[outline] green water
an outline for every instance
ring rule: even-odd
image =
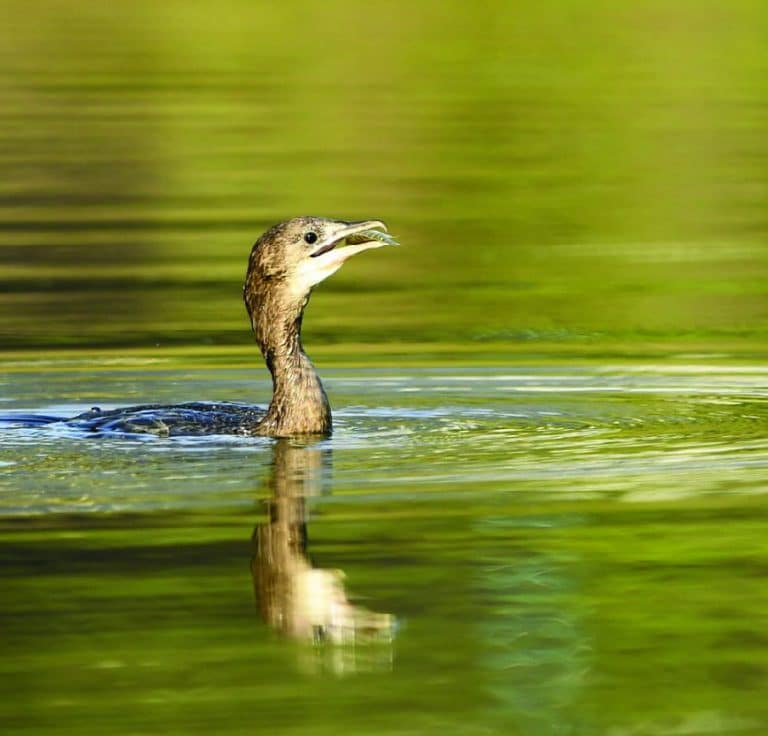
[[[0,550],[2,554],[3,720],[24,733],[241,733],[244,727],[270,733],[417,733],[763,733],[768,719],[763,693],[768,673],[765,492],[768,463],[768,372],[765,368],[682,363],[675,366],[599,364],[327,369],[326,382],[336,410],[336,434],[318,445],[291,447],[260,438],[85,438],[64,427],[0,432]],[[293,638],[263,612],[266,596],[252,577],[258,530],[280,523],[282,512],[306,522],[306,562],[317,570],[342,570],[350,603],[395,619],[393,636],[347,645]],[[90,372],[87,360],[60,371],[16,362],[4,385],[7,406],[65,415],[87,405],[129,403],[147,396],[182,400],[201,395],[244,400],[270,387],[242,369],[167,366],[160,371],[119,366]],[[276,554],[272,574],[290,576]],[[290,507],[267,513],[272,498]]]
[[[768,521],[764,495],[768,487],[768,167],[768,11],[758,2],[601,3],[311,2],[9,2],[0,27],[0,410],[68,416],[96,405],[213,400],[265,402],[271,387],[248,332],[240,291],[249,246],[266,226],[297,213],[384,220],[404,246],[360,255],[315,292],[305,320],[305,342],[323,376],[334,410],[334,438],[306,446],[245,438],[168,439],[83,436],[57,424],[37,429],[0,425],[0,724],[12,734],[519,734],[523,736],[763,735],[768,729]]]

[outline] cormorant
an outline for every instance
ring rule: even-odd
[[[330,435],[332,428],[331,409],[319,376],[303,348],[301,340],[302,317],[313,287],[334,273],[351,256],[368,249],[397,242],[386,233],[386,225],[378,220],[348,222],[304,215],[273,226],[257,240],[251,251],[243,292],[253,331],[273,380],[273,396],[268,408],[230,402],[218,403],[194,402],[175,405],[145,405],[104,411],[95,409],[67,420],[67,425],[98,432],[150,433],[162,436],[220,434],[238,434],[283,437],[301,435]],[[346,247],[337,247],[343,241],[347,242]]]

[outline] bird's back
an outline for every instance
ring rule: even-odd
[[[193,436],[217,434],[249,434],[265,414],[265,407],[231,402],[189,402],[175,405],[142,405],[106,410],[96,408],[67,420],[66,425],[92,432],[105,433],[131,433],[152,434],[160,436]]]

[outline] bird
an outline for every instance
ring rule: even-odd
[[[275,437],[330,436],[333,428],[331,408],[320,377],[302,345],[301,334],[303,316],[314,287],[337,271],[350,257],[369,249],[397,244],[381,220],[344,221],[312,216],[301,216],[274,225],[258,238],[251,250],[243,290],[243,297],[253,333],[272,378],[273,392],[268,407],[232,402],[190,402],[172,405],[150,404],[106,410],[95,408],[64,421],[71,427],[98,433],[132,433],[174,436],[229,434]]]

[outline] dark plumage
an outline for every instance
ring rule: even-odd
[[[254,334],[273,379],[273,396],[268,408],[242,404],[196,402],[169,406],[146,405],[103,411],[95,409],[68,420],[70,425],[98,432],[135,432],[162,435],[243,434],[281,437],[299,435],[329,435],[332,429],[331,409],[321,382],[301,343],[302,317],[313,287],[336,271],[350,256],[367,249],[382,246],[387,239],[376,238],[372,230],[387,230],[381,221],[346,222],[314,217],[299,217],[272,227],[259,238],[251,251],[243,293]],[[351,244],[341,248],[335,247],[347,238]]]

